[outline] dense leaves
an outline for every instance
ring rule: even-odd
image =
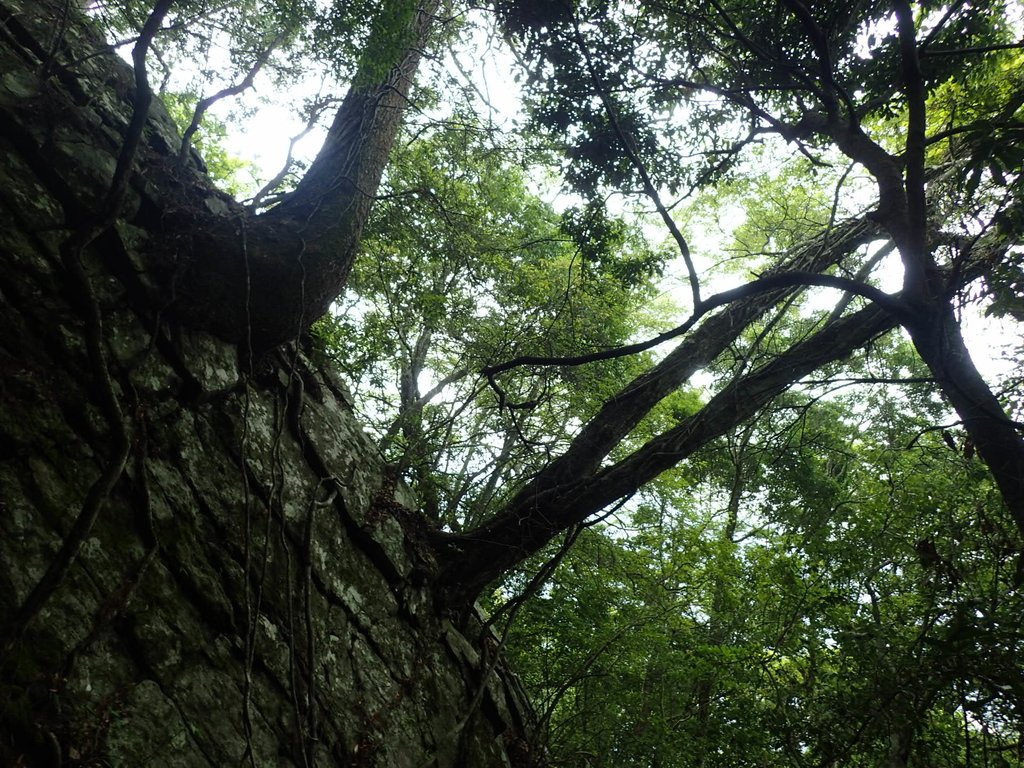
[[[646,246],[636,231],[595,205],[558,213],[527,190],[524,169],[480,127],[466,120],[420,133],[397,148],[342,311],[322,321],[318,331],[353,382],[368,425],[378,433],[383,454],[412,485],[430,516],[455,530],[482,520],[517,481],[540,468],[639,361],[621,360],[583,370],[550,368],[533,377],[499,387],[479,377],[485,366],[524,354],[556,356],[620,345],[643,326],[637,304],[650,294],[650,280],[660,271],[664,257]]]
[[[855,412],[877,385],[811,405],[804,395],[785,398],[759,421],[708,450],[698,472],[667,476],[626,520],[587,531],[562,565],[551,587],[524,608],[511,640],[518,664],[544,713],[551,719],[550,744],[557,765],[946,765],[983,764],[1018,765],[1020,666],[1020,540],[999,511],[999,501],[976,458],[965,454],[961,436],[950,436],[951,447],[897,402],[886,402],[871,419]],[[898,349],[884,357],[900,360]]]

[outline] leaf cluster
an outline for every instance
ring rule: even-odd
[[[525,168],[465,115],[424,130],[397,146],[346,297],[349,309],[325,326],[330,349],[368,407],[365,415],[388,460],[398,465],[416,492],[429,496],[439,522],[457,529],[481,516],[545,461],[640,361],[624,360],[586,369],[552,368],[492,388],[478,373],[488,365],[524,354],[560,355],[618,345],[638,330],[635,311],[662,267],[663,256],[648,247],[638,233],[594,204],[558,213],[528,190]]]
[[[512,629],[511,650],[541,711],[551,720],[551,748],[555,765],[880,765],[892,759],[895,740],[906,740],[910,764],[963,765],[968,756],[1020,765],[1012,747],[1020,726],[1021,687],[1016,651],[1022,639],[1015,613],[1022,608],[1018,538],[977,458],[965,453],[961,433],[947,440],[900,404],[867,417],[859,409],[864,393],[809,403],[795,392],[752,423],[703,451],[701,461],[658,482],[635,507],[580,537],[541,598],[525,605]],[[899,372],[905,355],[896,346],[878,357],[877,375]]]

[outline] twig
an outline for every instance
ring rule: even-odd
[[[256,76],[268,60],[274,50],[286,36],[286,32],[281,31],[258,56],[246,75],[239,83],[227,87],[208,97],[201,99],[198,103],[190,123],[184,132],[179,150],[179,161],[184,161],[187,156],[192,136],[196,133],[207,110],[215,103],[225,98],[238,95],[252,87]]]
[[[589,50],[584,39],[575,15],[573,15],[573,26],[576,44],[584,58],[588,72],[610,122],[627,156],[640,178],[646,195],[650,198],[663,222],[668,229],[674,240],[687,268],[693,303],[695,308],[701,304],[699,278],[686,240],[663,202],[643,161],[636,150],[632,137],[628,136],[621,126],[616,109],[606,89],[601,82]]]
[[[338,99],[328,98],[316,103],[312,106],[308,120],[303,129],[289,139],[289,145],[284,163],[278,173],[272,178],[248,201],[250,206],[255,207],[261,206],[266,198],[283,183],[294,164],[294,152],[296,144],[308,135],[318,123],[324,111],[335,103]]]
[[[843,290],[867,298],[900,320],[905,318],[907,311],[900,299],[867,284],[845,277],[798,271],[794,271],[760,278],[739,287],[721,292],[699,303],[689,318],[682,324],[645,341],[582,355],[561,357],[521,356],[506,362],[484,368],[482,372],[492,383],[495,375],[511,369],[527,365],[572,367],[598,361],[614,359],[643,352],[686,333],[709,311],[737,300],[788,287],[818,286]],[[504,402],[503,393],[499,393],[500,400]]]

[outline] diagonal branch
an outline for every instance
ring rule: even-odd
[[[758,319],[782,298],[778,293],[765,293],[732,303],[709,317],[653,368],[630,382],[608,401],[580,432],[564,454],[555,460],[518,493],[517,498],[524,498],[540,489],[556,487],[571,482],[577,476],[592,473],[621,440],[643,419],[653,406],[688,380],[695,372],[709,364],[734,342],[747,326]],[[798,252],[784,267],[809,271],[822,270],[878,236],[878,225],[868,220],[851,220],[814,239]]]
[[[831,324],[762,367],[728,385],[700,411],[649,442],[629,456],[611,467],[577,475],[563,485],[535,488],[532,493],[520,493],[498,518],[459,537],[438,535],[442,550],[441,588],[447,601],[458,603],[473,599],[489,582],[521,560],[540,549],[554,536],[629,494],[756,413],[766,403],[820,366],[843,359],[897,325],[895,317],[878,306],[873,305]]]
[[[689,318],[682,324],[645,341],[606,350],[576,356],[558,357],[523,356],[483,369],[482,373],[492,380],[495,375],[514,368],[529,365],[543,365],[576,366],[598,361],[614,359],[643,352],[685,334],[708,312],[733,302],[786,288],[815,286],[838,289],[868,299],[898,319],[906,319],[907,311],[900,299],[859,280],[840,276],[801,271],[793,271],[763,277],[733,289],[720,292],[699,303]]]

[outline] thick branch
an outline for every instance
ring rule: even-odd
[[[651,440],[632,455],[613,466],[590,475],[584,473],[561,485],[519,494],[503,514],[482,527],[448,541],[440,585],[449,601],[472,600],[489,582],[527,556],[539,550],[558,533],[582,521],[609,504],[629,494],[756,413],[764,405],[806,375],[825,364],[840,360],[898,324],[892,315],[874,305],[830,325],[761,368],[727,386],[700,411],[671,430]]]
[[[629,383],[605,404],[576,437],[565,453],[550,464],[515,497],[521,499],[547,488],[558,487],[595,471],[604,459],[656,404],[690,378],[695,372],[708,365],[733,343],[747,326],[768,311],[782,296],[782,292],[759,294],[736,302],[708,318],[659,363],[650,370]],[[878,236],[877,224],[862,220],[852,220],[812,241],[783,268],[811,271],[823,269]]]
[[[779,290],[749,296],[730,305],[709,317],[656,366],[627,385],[596,414],[573,441],[565,453],[550,464],[515,496],[500,519],[516,518],[539,499],[552,497],[594,475],[609,452],[639,423],[655,404],[677,388],[699,369],[709,364],[731,344],[748,325],[777,303],[783,293]],[[854,220],[824,234],[810,243],[782,268],[797,271],[822,270],[878,236],[878,225],[868,220]],[[487,568],[485,575],[470,588],[481,587],[494,575],[500,572]],[[459,571],[459,578],[468,578],[473,569],[454,565]],[[489,530],[496,522],[476,530]],[[469,537],[474,540],[478,537],[475,531]],[[493,543],[480,545],[487,550]],[[483,566],[483,558],[475,565]]]
[[[934,295],[936,286],[931,285],[931,261],[927,246],[927,205],[925,197],[926,91],[917,51],[917,43],[912,10],[908,0],[899,0],[893,5],[897,19],[903,83],[908,109],[907,136],[905,145],[907,225],[906,242],[899,244],[905,268],[904,289],[912,301]]]
[[[783,0],[783,2],[800,22],[812,44],[818,59],[819,70],[822,86],[820,94],[829,119],[833,121],[839,119],[838,108],[838,102],[836,96],[838,89],[834,79],[832,58],[829,48],[827,36],[815,20],[811,12],[801,0]],[[851,108],[850,113],[852,118],[853,112]]]
[[[943,302],[908,329],[919,353],[932,372],[941,390],[956,411],[981,456],[989,468],[1018,529],[1024,534],[1024,440],[1018,425],[1011,420],[971,359],[952,306],[947,302]]]
[[[254,217],[249,209],[235,209],[235,217],[211,216],[197,228],[193,210],[175,224],[191,242],[192,260],[177,280],[174,310],[181,321],[203,327],[230,341],[246,342],[250,337],[256,352],[298,337],[343,290],[361,240],[361,236],[400,125],[420,56],[430,31],[438,0],[425,0],[412,17],[403,48],[394,52],[394,63],[383,78],[371,78],[380,66],[374,65],[358,73],[331,126],[324,146],[295,190],[267,213]],[[366,47],[386,53],[395,43],[371,37]],[[392,5],[404,5],[407,0],[390,0]]]

